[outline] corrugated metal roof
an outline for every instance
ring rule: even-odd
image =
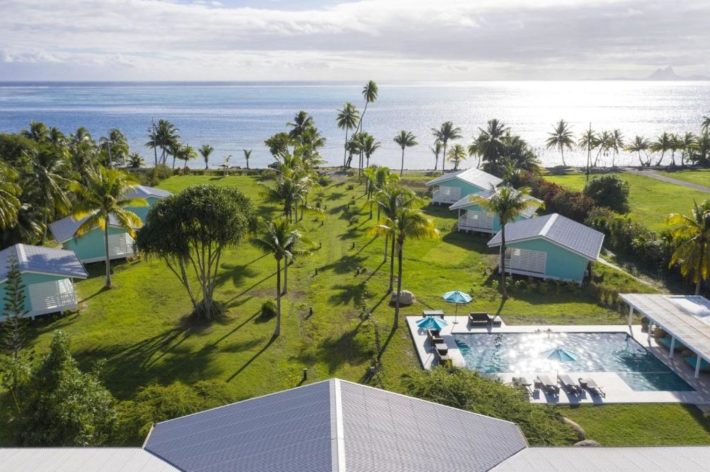
[[[21,244],[17,244],[13,246],[0,251],[0,281],[6,280],[7,274],[8,259],[13,256],[17,259],[21,272],[27,271],[44,273],[76,278],[86,278],[88,275],[85,269],[73,251],[69,251],[39,246],[33,246]]]
[[[449,180],[456,179],[475,185],[483,189],[489,189],[492,187],[496,187],[502,183],[502,179],[475,168],[472,168],[455,173],[444,174],[426,183],[427,186],[438,185]]]
[[[552,447],[548,448],[527,448],[491,470],[495,472],[597,472],[601,471],[610,472],[667,472],[672,471],[695,472],[708,471],[710,462],[710,447],[620,447],[616,448],[602,447]]]
[[[604,238],[603,233],[555,213],[534,218],[514,222],[506,225],[506,242],[508,243],[540,238],[548,240],[572,251],[592,261],[597,259],[601,250]],[[501,232],[498,232],[488,243],[489,247],[499,246],[501,242]]]
[[[146,441],[146,449],[182,469],[199,471],[237,470],[241,471],[300,472],[362,472],[395,470],[413,472],[438,470],[474,472],[487,470],[526,446],[525,440],[517,426],[511,423],[377,389],[338,380],[330,380],[234,404],[157,424]]]
[[[0,448],[0,470],[7,471],[60,472],[171,472],[179,470],[146,451],[140,448]]]
[[[496,193],[491,189],[477,194],[470,194],[460,199],[449,207],[450,210],[464,209],[477,204],[474,197],[480,197],[487,200],[491,198]],[[542,205],[542,201],[529,195],[524,195],[523,198],[528,201],[536,202],[538,205],[531,205],[525,208],[521,213],[525,218],[531,218],[536,212],[540,203]]]
[[[149,198],[147,197],[165,198],[172,195],[172,193],[168,191],[159,188],[137,185],[132,187],[130,191],[126,192],[125,198]]]
[[[58,242],[62,243],[74,238],[76,231],[88,217],[77,220],[72,216],[68,216],[64,218],[54,222],[49,225],[51,233]],[[114,215],[110,213],[109,218],[109,226],[120,227],[118,221]]]

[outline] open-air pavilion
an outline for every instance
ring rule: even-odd
[[[671,359],[675,350],[680,344],[695,354],[694,373],[695,378],[699,377],[701,366],[706,362],[710,363],[710,300],[700,296],[649,294],[620,294],[621,299],[629,305],[628,323],[631,328],[634,313],[638,313],[649,321],[649,337],[652,331],[652,325],[659,327],[671,337],[669,348]]]

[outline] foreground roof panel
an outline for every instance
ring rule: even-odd
[[[22,244],[15,245],[0,251],[0,281],[6,279],[9,259],[13,256],[18,262],[21,273],[27,271],[76,278],[86,278],[88,275],[85,269],[73,251],[62,250],[40,246],[34,246]]]
[[[56,472],[173,472],[179,470],[148,452],[139,448],[0,448],[0,470],[11,471]]]

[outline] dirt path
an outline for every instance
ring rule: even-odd
[[[683,186],[692,189],[710,193],[710,187],[669,177],[654,170],[640,170],[632,168],[623,168],[624,172],[655,179],[663,182]]]

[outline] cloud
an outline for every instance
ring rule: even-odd
[[[110,71],[142,79],[358,79],[373,75],[379,79],[592,78],[644,71],[665,64],[682,66],[692,73],[710,73],[709,55],[710,33],[706,24],[710,14],[710,5],[704,0],[476,0],[408,0],[372,0],[346,1],[326,6],[287,10],[277,1],[271,8],[243,6],[239,7],[213,1],[186,3],[158,0],[4,0],[0,24],[0,42],[4,48],[0,60],[6,63],[51,61],[93,67],[97,77]],[[277,76],[283,73],[294,73],[288,77]]]

